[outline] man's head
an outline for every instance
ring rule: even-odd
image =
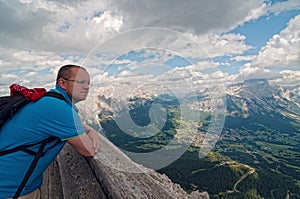
[[[76,103],[80,101],[85,100],[88,94],[90,83],[90,78],[88,73],[85,68],[82,67],[77,65],[65,65],[60,68],[60,69],[57,76],[56,83],[58,85],[66,92],[71,99],[72,99],[73,103]]]

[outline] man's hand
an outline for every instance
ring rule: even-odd
[[[99,151],[100,147],[100,140],[99,133],[91,127],[85,124],[83,124],[83,128],[84,126],[85,131],[88,136],[92,141],[93,145],[93,148],[96,154]]]
[[[97,131],[93,129],[91,129],[91,130],[87,132],[88,137],[89,136],[93,143],[93,147],[95,151],[96,154],[99,150],[100,148],[100,139],[99,135]]]

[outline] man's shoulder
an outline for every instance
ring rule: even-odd
[[[59,111],[63,109],[71,109],[71,106],[70,106],[62,99],[57,98],[49,96],[43,96],[42,98],[35,102],[30,104],[31,105],[27,106],[36,109],[54,111]]]
[[[48,92],[50,93],[46,93],[42,98],[37,101],[40,101],[45,103],[49,102],[61,104],[67,104],[65,99],[61,94],[52,92]]]

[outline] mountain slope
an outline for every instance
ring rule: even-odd
[[[248,80],[243,83],[230,86],[228,90],[228,94],[226,95],[228,116],[226,119],[226,125],[229,127],[239,126],[241,125],[250,128],[254,128],[260,126],[260,124],[263,124],[277,130],[286,131],[294,131],[297,129],[290,124],[293,123],[297,123],[300,119],[300,106],[295,99],[296,95],[293,95],[292,92],[288,95],[293,97],[288,97],[278,88],[273,87],[269,85],[268,81],[263,79],[254,79],[252,80]],[[241,123],[237,125],[237,119]]]
[[[159,171],[166,174],[175,182],[179,184],[186,190],[194,190],[207,191],[212,198],[283,198],[287,197],[300,198],[300,109],[299,96],[296,88],[275,87],[270,85],[268,81],[263,79],[253,79],[238,84],[230,85],[226,91],[226,117],[223,130],[216,145],[211,152],[205,158],[198,158],[203,138],[209,130],[211,119],[210,112],[217,108],[222,106],[222,98],[212,101],[209,93],[202,91],[197,91],[184,99],[190,103],[190,113],[200,115],[200,122],[197,133],[199,135],[186,152],[177,160]],[[98,98],[94,103],[100,124],[103,128],[108,139],[120,148],[124,150],[136,153],[148,153],[158,150],[167,145],[174,139],[178,138],[177,126],[182,123],[180,113],[181,109],[180,102],[175,98],[166,94],[149,94],[140,92],[133,96],[122,96],[118,99],[107,90],[96,94]],[[123,112],[127,112],[133,121],[141,127],[147,126],[151,122],[150,109],[153,104],[159,104],[166,109],[167,116],[165,124],[161,131],[153,136],[145,138],[135,137],[128,134],[121,129],[116,121],[120,120]],[[133,132],[137,135],[142,132]],[[193,98],[195,93],[198,98]]]

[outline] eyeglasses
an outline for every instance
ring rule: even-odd
[[[90,86],[91,85],[90,82],[89,82],[85,80],[73,80],[66,78],[61,78],[67,81],[71,81],[76,83],[80,85],[89,85]]]

